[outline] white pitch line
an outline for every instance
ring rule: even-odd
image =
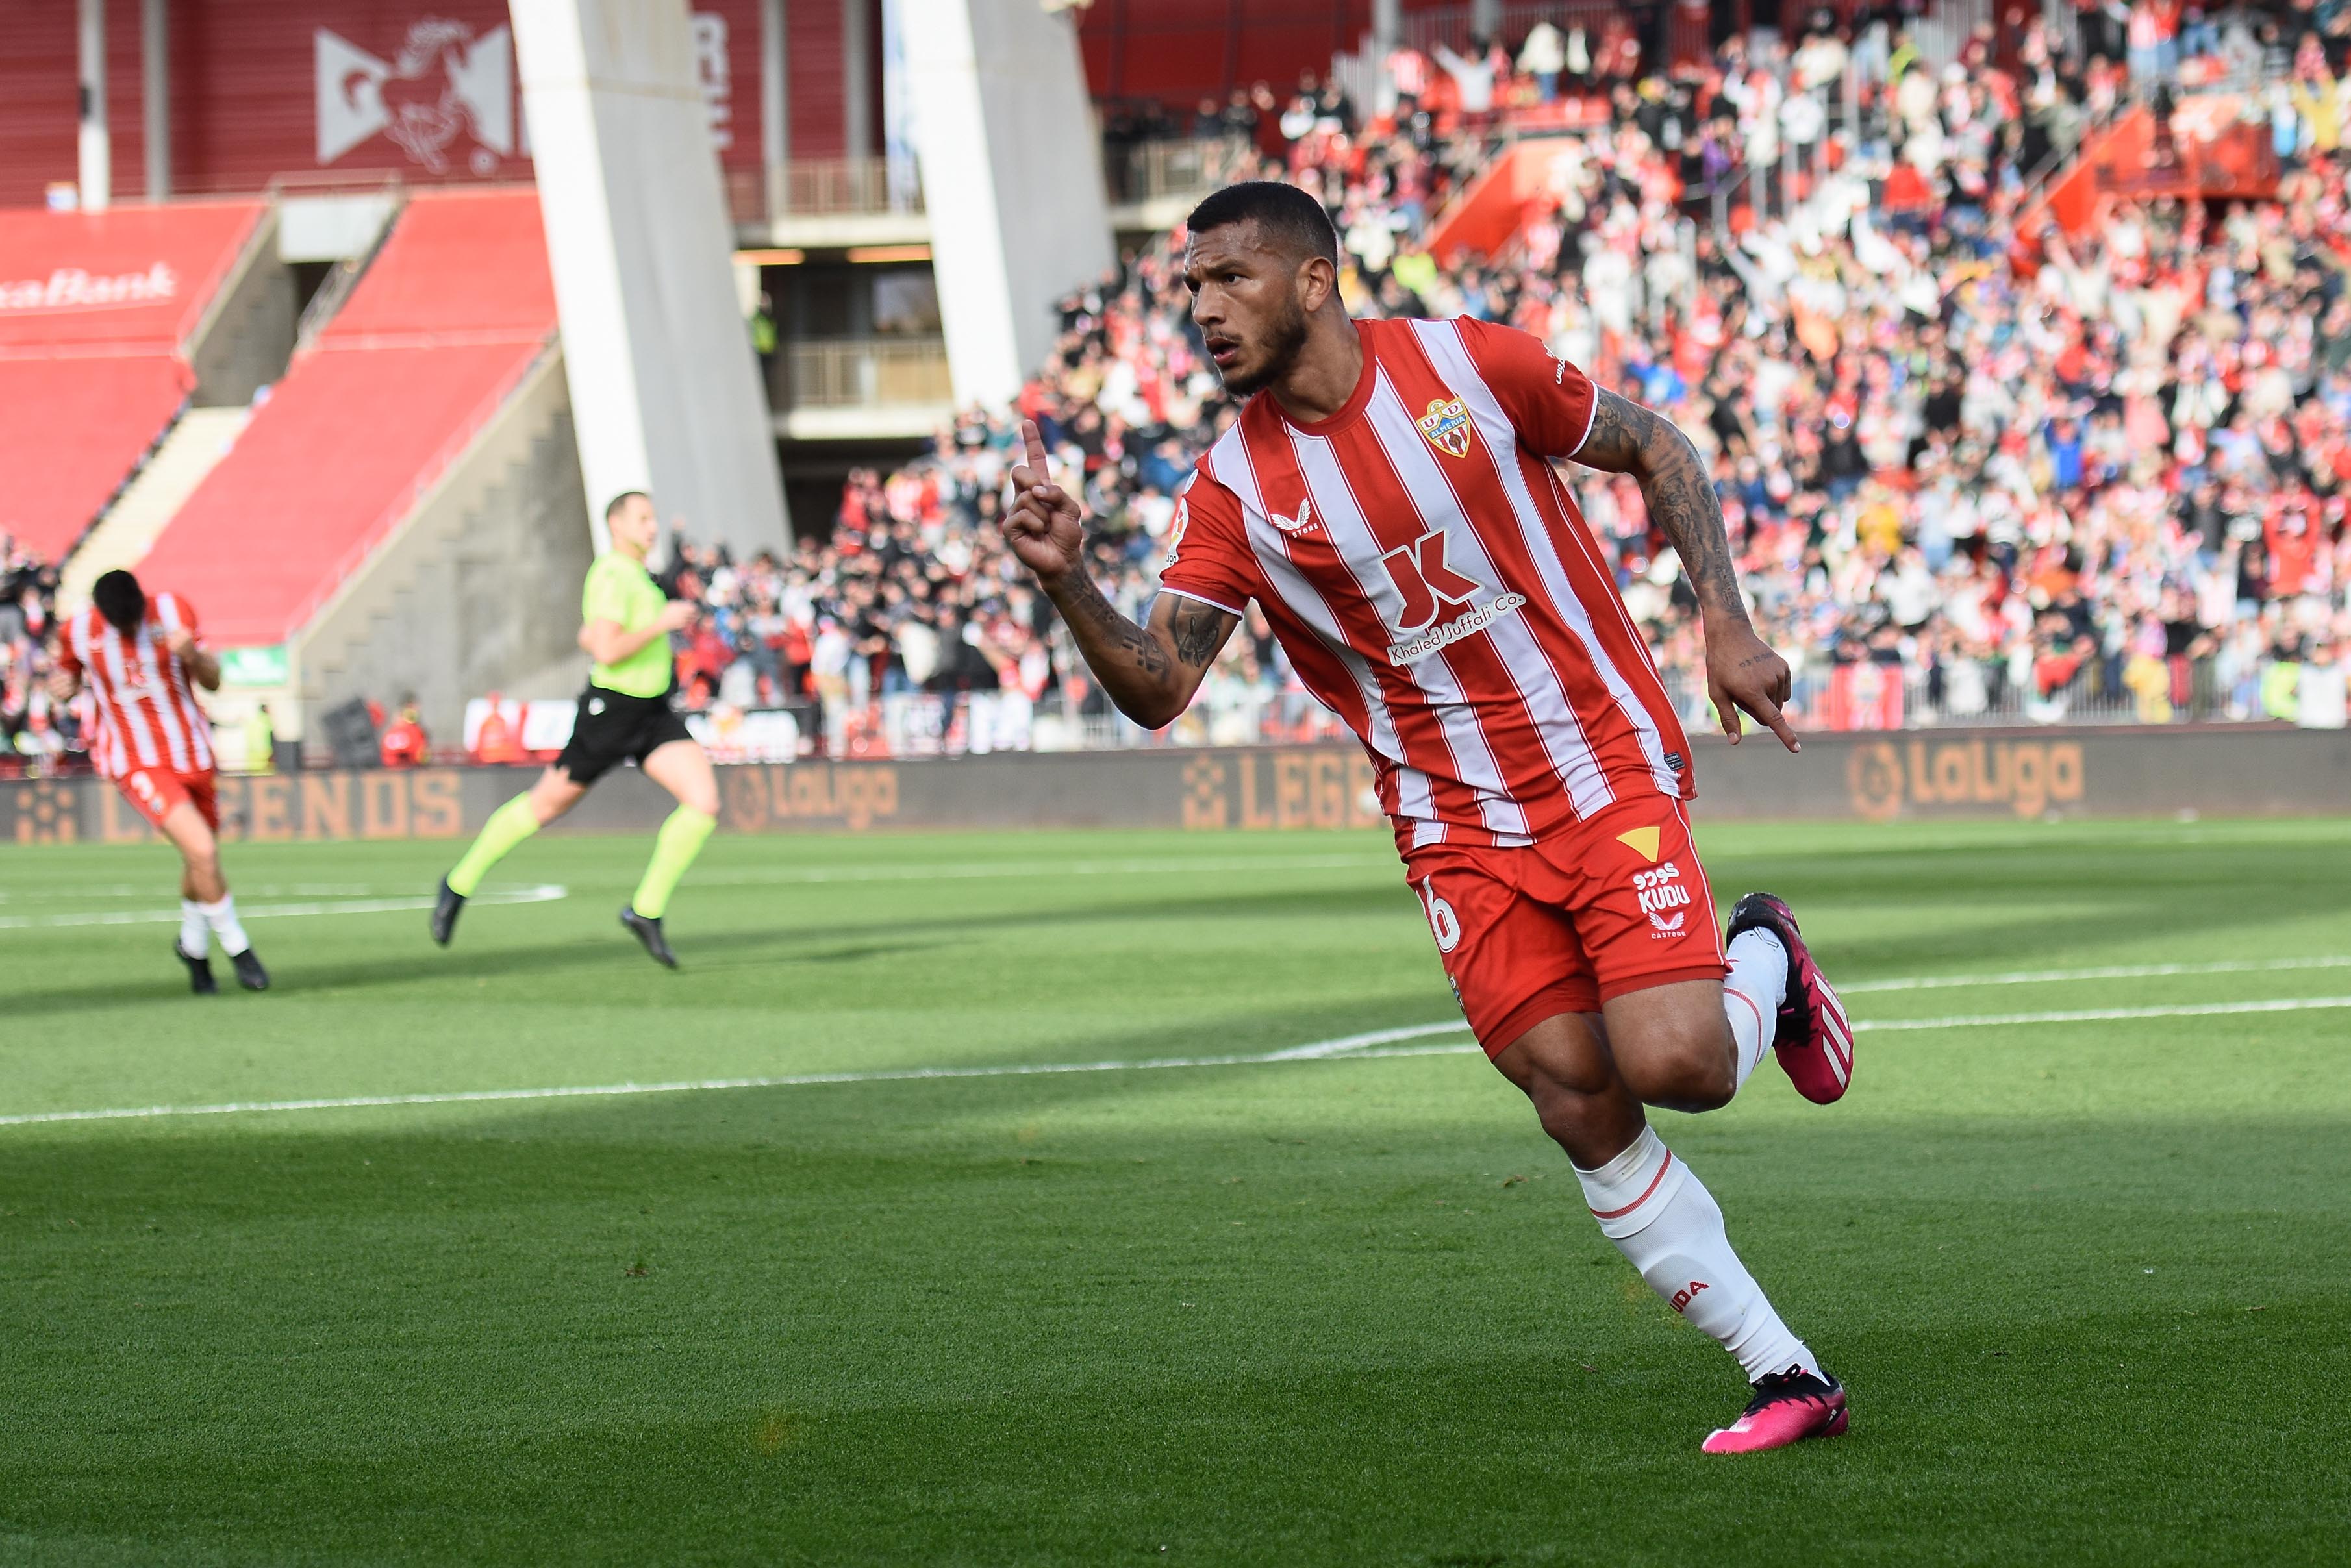
[[[427,910],[434,908],[435,897],[428,896],[322,902],[265,903],[245,906],[237,911],[242,919]],[[183,917],[177,910],[132,910],[38,916],[0,916],[0,929],[15,929],[178,922]],[[470,902],[480,904],[526,904],[559,900],[568,896],[568,888],[559,884],[542,884],[521,888],[478,892]]]
[[[1411,1045],[1401,1042],[1464,1031],[1466,1023],[1451,1021],[1365,1033],[1267,1053],[1127,1061],[887,1069],[767,1076],[238,1102],[188,1106],[159,1106],[0,1115],[0,1127],[254,1113],[413,1106],[862,1084],[1299,1064],[1318,1061],[1351,1061],[1477,1053],[1476,1044]],[[2351,1009],[2351,996],[2137,1008],[2076,1010],[1915,1020],[1853,1022],[1855,1032],[1889,1032]]]
[[[2063,970],[1898,978],[1837,984],[1840,994],[1952,989],[2086,981],[2250,972],[2270,972],[2351,967],[2351,955],[2328,955],[2273,960],[2118,965]]]
[[[1856,1033],[1930,1030],[2108,1021],[2285,1012],[2301,1011],[2351,1009],[2351,995],[2201,1004],[2047,1011],[2002,1014],[1905,1020],[1852,1021],[1851,1027]]]
[[[1263,1054],[1081,1063],[914,1068],[665,1082],[450,1092],[64,1111],[0,1116],[0,1127],[256,1112],[319,1110],[586,1097],[611,1097],[691,1092],[954,1079],[1254,1065],[1311,1060],[1355,1060],[1476,1052],[1476,1044],[1421,1046],[1385,1045],[1343,1051],[1345,1040]],[[1385,1031],[1348,1040],[1395,1040],[1462,1031],[1466,1024],[1451,1023]],[[1320,1056],[1301,1056],[1300,1051],[1319,1051]]]
[[[130,898],[153,899],[157,891],[153,883],[71,887],[29,895],[0,891],[0,903],[52,901],[56,899]],[[244,890],[252,896],[321,898],[356,898],[388,891],[371,884],[295,884],[248,886]]]
[[[831,866],[695,875],[695,884],[725,886],[950,879],[1050,879],[1070,877],[1120,876],[1165,873],[1398,867],[1393,854],[1365,855],[1332,854],[1252,857],[1175,857],[1105,860],[953,863],[897,866]]]

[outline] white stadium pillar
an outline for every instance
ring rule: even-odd
[[[78,142],[78,203],[83,212],[104,212],[110,205],[111,182],[104,0],[78,0],[78,57],[79,88]]]
[[[1100,147],[1072,21],[1066,12],[1049,12],[1036,0],[903,0],[905,48],[925,202],[930,220],[935,273],[956,401],[1005,402],[1040,366],[1057,333],[1053,303],[1069,289],[1097,278],[1114,260],[1101,170]]]
[[[143,197],[150,202],[166,201],[172,193],[172,140],[170,99],[169,30],[166,0],[142,0],[141,21],[142,66],[141,99],[145,172]]]
[[[739,555],[789,544],[772,425],[732,279],[732,231],[710,135],[684,0],[512,0],[516,42],[559,315],[579,452],[598,549],[607,546],[601,513],[607,498],[628,489],[648,490],[666,519],[682,514],[695,543],[726,542]]]

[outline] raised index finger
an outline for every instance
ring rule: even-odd
[[[1023,421],[1021,426],[1026,462],[1034,476],[1035,483],[1043,483],[1049,481],[1048,455],[1038,427],[1033,421]]]

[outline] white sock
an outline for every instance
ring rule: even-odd
[[[1574,1168],[1599,1226],[1654,1289],[1687,1320],[1717,1339],[1742,1365],[1750,1381],[1796,1366],[1816,1373],[1819,1366],[1807,1346],[1789,1331],[1729,1243],[1720,1210],[1698,1178],[1665,1147],[1653,1129],[1646,1127],[1631,1146],[1598,1171]]]
[[[209,929],[204,907],[193,900],[183,898],[181,901],[181,923],[178,943],[180,951],[192,958],[205,957],[209,947]]]
[[[251,946],[235,910],[233,895],[225,895],[218,902],[198,905],[204,921],[220,941],[225,953],[233,958],[247,950]]]
[[[1768,1053],[1776,1029],[1776,1012],[1784,996],[1788,962],[1784,948],[1774,934],[1760,928],[1744,931],[1730,942],[1727,952],[1730,972],[1725,982],[1725,1005],[1737,1049],[1736,1086],[1742,1087]]]

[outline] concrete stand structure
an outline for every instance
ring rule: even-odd
[[[1033,0],[901,0],[923,192],[929,213],[941,317],[957,403],[1004,403],[1041,365],[1056,336],[1054,303],[1063,294],[1101,275],[1114,259],[1096,134],[1073,23],[1066,13],[1050,13]]]
[[[680,515],[695,542],[725,541],[739,555],[787,545],[789,535],[768,415],[730,270],[732,231],[713,153],[685,0],[515,0],[512,9],[529,137],[547,234],[581,469],[598,548],[604,547],[603,503],[622,490],[649,490],[666,519]]]

